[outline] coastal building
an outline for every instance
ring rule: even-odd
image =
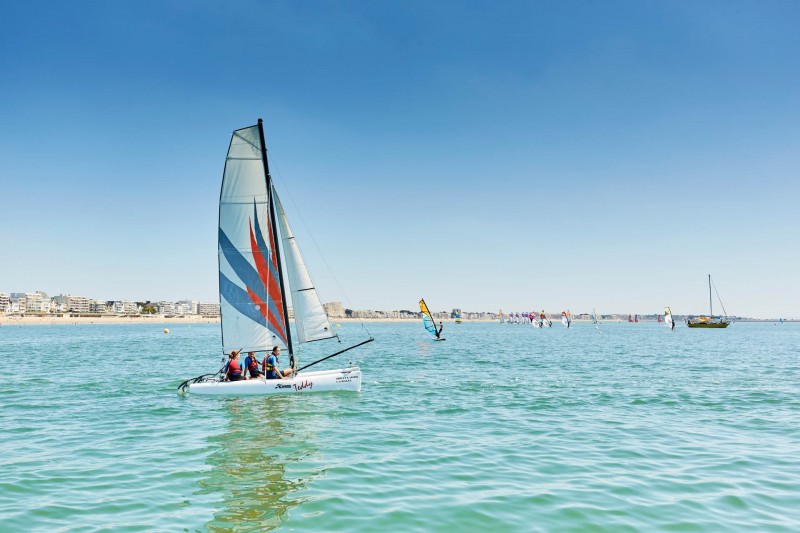
[[[9,295],[6,293],[0,293],[0,312],[3,313],[10,312],[11,308],[11,301]]]
[[[175,313],[175,308],[173,303],[164,301],[162,301],[157,304],[157,310],[159,314],[167,316],[174,315]]]
[[[114,301],[111,306],[111,311],[116,315],[132,315],[139,314],[140,310],[138,305],[134,302],[128,301]]]
[[[97,300],[91,300],[89,303],[89,312],[95,314],[105,314],[109,311],[105,301]]]
[[[220,307],[218,303],[198,302],[198,314],[202,316],[220,316]]]
[[[60,294],[53,298],[59,308],[66,312],[81,313],[90,313],[90,299],[82,296]]]
[[[193,310],[191,303],[183,302],[178,302],[174,304],[174,310],[175,314],[181,316],[197,314]]]
[[[341,318],[345,316],[345,309],[341,302],[331,302],[323,304],[323,307],[328,317],[333,318]]]
[[[198,301],[187,300],[183,300],[176,303],[176,306],[184,306],[180,308],[184,311],[178,314],[189,314],[194,315],[198,314]]]
[[[50,309],[50,301],[46,294],[40,291],[33,293],[25,293],[25,300],[24,313],[35,314],[49,313]]]

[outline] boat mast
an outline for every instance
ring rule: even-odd
[[[708,277],[709,291],[709,300],[710,312],[710,316],[713,316],[713,305],[712,301],[711,282],[711,277],[709,273]]]
[[[285,322],[287,341],[290,359],[293,358],[293,350],[286,299],[286,293],[282,270],[282,266],[275,214],[272,190],[272,181],[268,166],[266,147],[263,129],[263,121],[260,117],[258,120],[258,127],[262,151],[262,160],[266,178],[270,216],[271,230],[277,261],[278,275],[282,301],[282,305]]]

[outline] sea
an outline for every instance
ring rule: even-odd
[[[344,323],[336,327],[342,341],[316,342],[300,348],[300,363],[306,363],[371,335],[376,341],[318,366],[331,369],[353,362],[363,369],[362,393],[327,393],[226,399],[179,395],[176,388],[185,379],[219,369],[221,357],[219,326],[206,324],[3,325],[0,329],[0,532],[185,531],[239,532],[276,530],[297,532],[450,531],[800,531],[800,323],[737,323],[726,330],[690,329],[681,324],[673,332],[656,323],[574,323],[571,328],[465,322],[444,324],[444,342],[434,342],[421,323]]]

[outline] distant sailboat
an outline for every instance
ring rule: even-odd
[[[593,307],[592,314],[592,323],[595,324],[599,324],[599,320],[598,320],[596,312],[594,308]]]
[[[672,330],[676,329],[675,328],[675,324],[674,319],[672,315],[670,307],[665,307],[664,321],[667,327],[668,327]]]
[[[447,340],[441,336],[442,328],[437,328],[434,320],[423,298],[419,303],[421,311],[423,315],[423,323],[426,330],[434,336],[436,341],[440,341]]]
[[[310,366],[372,341],[371,338],[297,369],[296,344],[338,338],[327,317],[293,234],[269,173],[262,123],[260,118],[257,125],[234,131],[230,143],[223,175],[219,204],[218,252],[222,342],[223,354],[240,351],[266,354],[275,346],[288,350],[291,373],[290,379],[271,379],[257,378],[226,381],[219,376],[221,371],[184,381],[179,391],[203,395],[256,395],[337,390],[361,391],[361,370],[355,367],[324,371],[304,372]],[[294,310],[296,335],[294,339],[289,326],[287,298],[290,294]],[[284,280],[284,272],[288,273],[288,285]],[[248,369],[242,368],[242,378]]]
[[[725,316],[714,316],[713,312],[712,291],[712,285],[711,274],[708,275],[709,301],[710,314],[706,316],[692,316],[688,317],[687,322],[688,327],[693,328],[727,328],[731,322],[720,299],[720,304],[725,312]],[[719,296],[717,292],[718,300]]]
[[[548,318],[547,320],[546,314],[544,310],[542,310],[540,314],[540,321],[544,327],[552,327],[552,323]]]
[[[562,325],[567,328],[569,328],[571,324],[571,318],[568,314],[568,312],[563,312],[562,310],[561,319]]]
[[[504,315],[502,310],[503,309],[499,310],[499,320],[501,324],[506,322],[505,321]]]

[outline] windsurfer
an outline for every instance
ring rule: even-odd
[[[436,334],[437,339],[440,338],[441,338],[441,334],[443,329],[443,323],[440,321],[438,330]]]
[[[238,359],[241,349],[232,351],[229,355],[229,360],[222,371],[226,374],[226,381],[238,381],[244,379],[242,369]]]
[[[291,368],[285,370],[281,372],[278,368],[279,360],[278,360],[281,350],[278,346],[275,346],[270,354],[263,360],[263,368],[266,379],[285,379],[285,377],[291,374],[292,370]]]

